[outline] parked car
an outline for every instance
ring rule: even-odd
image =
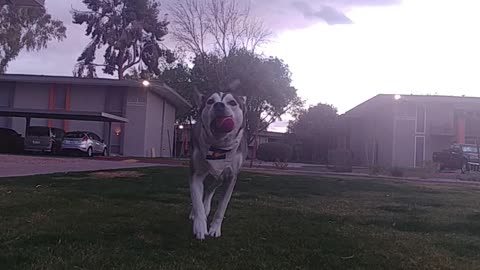
[[[0,153],[18,154],[23,152],[24,146],[24,138],[14,130],[6,128],[0,128]]]
[[[460,169],[462,173],[464,173],[470,170],[471,165],[478,165],[479,161],[479,154],[478,149],[476,145],[464,144],[454,144],[448,149],[446,149],[440,152],[434,152],[432,158],[433,162],[437,163],[439,167],[439,170],[448,169]]]
[[[25,142],[24,146],[26,152],[35,152],[56,154],[60,151],[63,138],[65,131],[61,129],[57,128],[53,128],[40,126],[31,126],[28,130],[25,138]]]
[[[65,134],[64,139],[62,143],[62,152],[66,154],[69,153],[79,153],[87,155],[89,157],[96,155],[101,155],[106,156],[108,152],[107,150],[107,146],[101,138],[96,134],[91,132],[81,131],[77,131],[75,132],[69,132]]]

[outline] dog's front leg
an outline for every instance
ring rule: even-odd
[[[193,232],[197,239],[203,240],[208,231],[207,230],[207,219],[203,202],[204,184],[204,180],[207,174],[193,174],[190,183],[190,187],[192,203],[193,221]]]
[[[209,232],[209,235],[213,237],[221,237],[221,228],[225,213],[232,195],[235,185],[237,176],[232,172],[231,167],[228,172],[224,176],[224,182],[225,188],[222,192],[220,198],[219,204],[212,221]]]
[[[207,218],[208,218],[211,208],[212,200],[216,190],[217,190],[217,188],[221,186],[222,182],[221,179],[215,179],[207,185],[208,184],[205,184],[204,193],[204,205],[205,211]]]

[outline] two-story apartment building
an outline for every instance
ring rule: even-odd
[[[382,94],[376,96],[345,113],[342,117],[344,124],[343,134],[339,137],[340,147],[349,149],[353,154],[353,164],[367,166],[372,165],[410,167],[420,167],[431,160],[433,152],[442,150],[453,143],[475,143],[480,136],[480,98],[474,97],[441,96],[431,95],[388,95]]]
[[[111,153],[129,156],[154,156],[169,157],[173,155],[173,143],[175,116],[177,109],[190,107],[191,105],[176,92],[164,84],[152,83],[146,87],[141,81],[127,80],[76,78],[70,77],[27,75],[0,75],[0,127],[12,128],[21,134],[25,134],[26,124],[26,117],[1,117],[2,112],[6,115],[19,114],[23,115],[36,114],[45,115],[45,118],[32,117],[30,126],[47,126],[61,128],[67,131],[75,131],[79,130],[95,132],[102,138],[110,138],[110,149]],[[129,123],[113,123],[111,128],[106,122],[98,121],[55,119],[47,119],[48,114],[63,113],[71,116],[76,114],[80,118],[90,115],[112,115],[127,119]]]

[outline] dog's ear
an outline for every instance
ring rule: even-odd
[[[247,96],[236,96],[236,98],[238,102],[244,104],[242,105],[246,105],[247,100]]]
[[[203,104],[205,101],[205,95],[204,95],[200,92],[196,86],[194,86],[193,91],[194,92],[193,95],[194,102],[196,107],[200,108]]]

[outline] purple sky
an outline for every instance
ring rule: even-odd
[[[265,54],[279,56],[289,65],[293,75],[293,83],[300,95],[309,105],[321,102],[336,105],[341,113],[379,93],[469,95],[479,95],[480,81],[478,74],[480,67],[480,40],[478,36],[480,25],[477,12],[480,8],[480,1],[476,0],[292,0],[251,0],[253,14],[262,18],[275,34],[271,43],[262,48]],[[71,75],[77,57],[88,42],[83,27],[72,24],[69,11],[73,8],[82,9],[83,5],[80,0],[46,0],[46,7],[53,16],[64,21],[68,28],[68,39],[62,43],[52,42],[47,50],[34,53],[22,53],[8,68],[9,73]],[[273,129],[284,130],[286,122],[274,124]]]
[[[378,6],[398,4],[399,0],[312,0],[276,0],[274,5],[271,0],[252,0],[251,5],[254,14],[264,19],[266,23],[277,35],[288,29],[293,30],[306,28],[316,23],[323,22],[331,25],[338,24],[349,23],[352,21],[343,13],[355,7],[370,6]],[[79,9],[85,9],[81,0],[67,0],[63,1],[53,0],[46,0],[46,9],[51,13],[54,18],[64,21],[68,29],[67,32],[68,39],[61,43],[53,42],[49,44],[49,48],[40,52],[30,53],[23,53],[13,62],[9,65],[8,72],[13,73],[47,74],[64,75],[71,75],[76,59],[89,40],[84,36],[84,27],[72,24],[70,11],[72,8]],[[160,1],[164,5],[168,5],[172,0]]]

